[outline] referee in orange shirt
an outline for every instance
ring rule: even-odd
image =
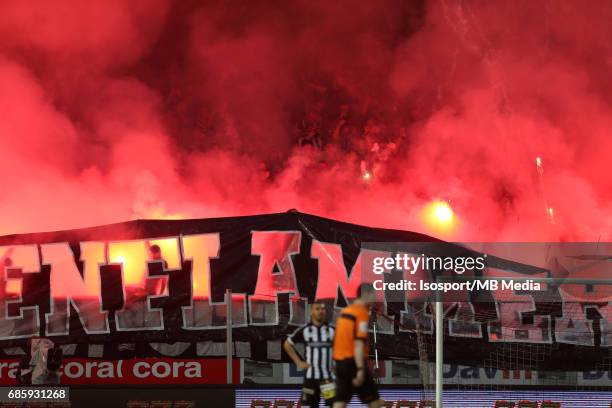
[[[380,398],[376,384],[366,365],[368,356],[369,342],[368,338],[369,304],[375,301],[375,292],[370,284],[363,284],[359,287],[357,297],[352,304],[344,308],[336,321],[336,330],[333,345],[333,358],[335,362],[337,390],[333,408],[345,408],[355,393],[357,394],[362,403],[368,404],[368,408],[377,408],[382,407],[384,403]]]

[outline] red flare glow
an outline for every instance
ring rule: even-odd
[[[292,208],[355,223],[401,229],[424,230],[420,210],[434,197],[445,196],[461,215],[461,230],[453,230],[457,240],[612,240],[612,177],[608,167],[612,151],[612,91],[608,73],[612,64],[612,9],[603,2],[410,2],[391,0],[378,2],[308,1],[241,4],[191,1],[128,2],[117,0],[82,2],[64,0],[53,2],[1,2],[0,8],[0,146],[4,193],[0,198],[0,230],[2,234],[72,228],[142,218],[212,217],[283,211]],[[555,229],[550,228],[550,217],[542,216],[542,199],[532,159],[546,151],[546,201],[555,207]],[[372,170],[366,183],[357,181],[364,160]]]

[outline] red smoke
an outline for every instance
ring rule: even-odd
[[[612,83],[608,78],[612,63],[612,4],[604,2],[498,1],[378,1],[216,2],[108,1],[0,2],[0,169],[4,188],[0,200],[0,233],[64,229],[140,218],[228,216],[296,209],[355,223],[425,232],[455,240],[612,240]],[[434,200],[449,201],[458,220],[455,230],[443,234],[423,224],[422,207]],[[323,138],[324,150],[296,147],[298,129],[302,123],[315,123]],[[376,140],[382,147],[393,141],[387,160],[379,158],[371,180],[362,180],[360,160],[373,160],[377,153],[368,153]],[[330,140],[341,114],[346,121],[339,143]],[[535,157],[542,157],[539,173]]]

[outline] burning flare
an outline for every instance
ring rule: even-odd
[[[427,227],[439,233],[447,234],[453,231],[457,222],[453,209],[448,202],[441,200],[436,200],[429,203],[424,210],[424,220]]]

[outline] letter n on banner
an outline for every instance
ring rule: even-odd
[[[182,307],[183,323],[183,328],[188,330],[220,329],[226,327],[227,315],[227,299],[223,302],[213,303],[211,289],[210,259],[219,257],[220,239],[218,232],[217,233],[203,234],[183,236],[182,241],[184,268],[190,268],[192,277],[192,302],[191,306]],[[243,327],[247,325],[246,318],[246,300],[244,294],[232,294],[232,327]]]
[[[87,334],[103,334],[109,332],[109,328],[107,312],[102,311],[100,272],[99,266],[105,263],[105,242],[81,242],[80,247],[80,260],[83,265],[83,277],[80,273],[75,263],[73,253],[68,243],[58,243],[41,245],[43,264],[49,264],[51,268],[50,273],[51,305],[50,313],[46,314],[47,327],[45,332],[48,336],[69,334],[70,309],[69,302],[74,307],[78,314],[83,327]]]

